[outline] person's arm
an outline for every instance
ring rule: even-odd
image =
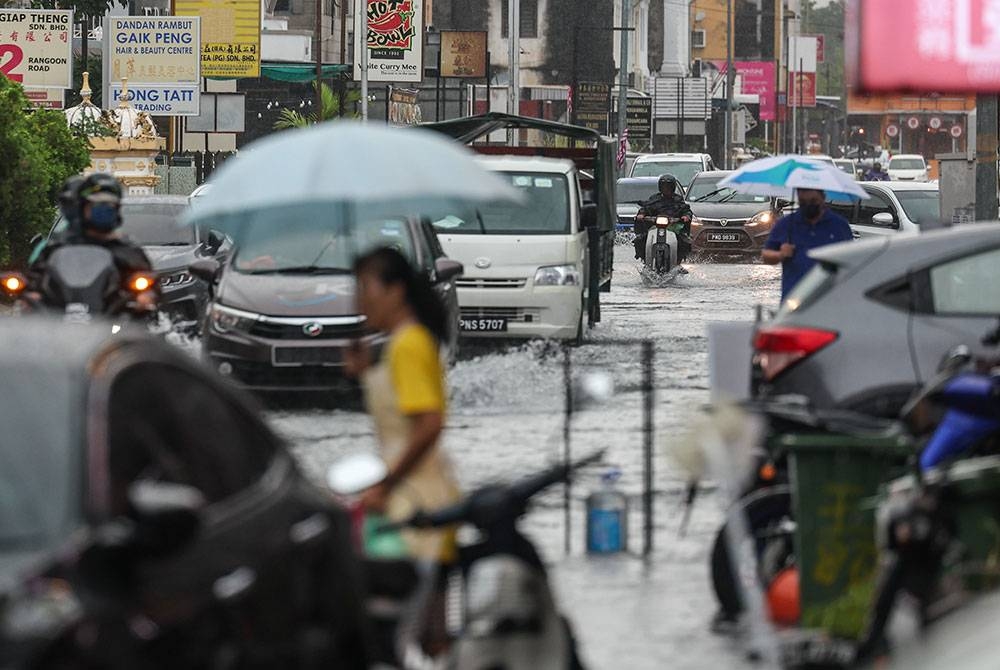
[[[794,245],[788,243],[787,238],[787,221],[783,218],[776,223],[762,249],[761,258],[764,263],[770,265],[774,265],[780,263],[794,255]]]
[[[390,491],[418,465],[437,442],[440,437],[444,427],[444,413],[440,411],[409,415],[410,425],[410,430],[407,444],[400,459],[383,482]]]

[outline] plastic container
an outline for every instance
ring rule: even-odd
[[[587,523],[587,552],[597,554],[609,554],[627,551],[628,505],[628,497],[614,486],[622,474],[619,470],[612,470],[603,474],[601,478],[602,484],[600,489],[592,493],[587,499],[586,515]]]

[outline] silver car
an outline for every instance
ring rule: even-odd
[[[980,223],[910,235],[895,235],[822,247],[810,254],[820,262],[787,297],[775,320],[759,325],[754,338],[756,387],[759,395],[800,394],[809,397],[817,407],[840,407],[888,417],[896,413],[913,389],[935,373],[937,363],[952,346],[963,344],[982,353],[981,338],[995,326],[1000,312],[1000,283],[996,280],[1000,261],[1000,223]]]
[[[863,182],[859,184],[869,195],[868,199],[852,203],[832,202],[829,207],[849,221],[857,239],[875,236],[894,235],[901,232],[918,232],[922,226],[937,224],[940,220],[940,195],[937,183],[885,182]]]

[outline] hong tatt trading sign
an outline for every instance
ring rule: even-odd
[[[0,74],[28,88],[52,88],[65,89],[72,87],[72,12],[68,10],[14,10],[2,9],[0,13]]]

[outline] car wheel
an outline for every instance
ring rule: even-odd
[[[584,341],[585,324],[588,316],[587,303],[585,299],[581,299],[581,308],[577,332],[575,336],[571,341],[571,346],[578,347],[582,345]]]

